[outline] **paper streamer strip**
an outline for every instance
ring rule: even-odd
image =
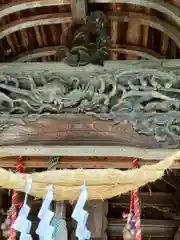
[[[77,226],[75,234],[78,239],[81,240],[90,239],[91,235],[90,231],[88,230],[86,226],[88,217],[88,212],[84,210],[84,207],[86,202],[88,198],[88,193],[86,185],[82,185],[81,188],[81,193],[76,205],[72,214],[72,218],[77,221]]]
[[[29,194],[31,187],[32,181],[30,178],[26,183],[26,192],[23,206],[22,207],[16,220],[12,226],[12,228],[20,232],[20,236],[19,240],[32,240],[32,237],[30,233],[31,228],[32,224],[33,223],[29,220],[27,218],[31,209],[30,208],[27,203],[28,194]]]
[[[136,235],[136,240],[142,240],[141,222],[140,217],[140,212],[139,201],[139,197],[138,190],[135,190],[133,193],[133,199],[134,207],[135,219]],[[133,161],[133,166],[134,168],[138,168],[139,167],[138,165],[138,161],[139,160],[135,159]]]
[[[54,227],[50,225],[50,223],[54,215],[54,213],[49,209],[50,207],[50,205],[53,199],[53,185],[49,185],[48,188],[48,193],[47,193],[40,210],[38,214],[38,217],[40,220],[38,227],[36,231],[36,234],[39,235],[39,239],[42,240],[53,240],[52,236],[54,231]]]

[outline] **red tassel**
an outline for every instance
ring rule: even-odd
[[[18,204],[17,199],[17,193],[14,189],[13,191],[12,198],[12,216],[11,225],[10,232],[10,236],[8,240],[15,240],[16,238],[16,232],[12,227],[12,226],[16,220],[17,216],[17,206],[20,207],[21,207],[23,203],[19,202]],[[23,171],[23,157],[18,157],[17,165],[16,168],[16,172],[22,173]]]
[[[142,240],[141,222],[140,215],[139,197],[138,190],[135,190],[132,195],[133,201],[134,210],[135,216],[135,220],[136,236],[136,240]],[[138,168],[139,166],[138,161],[139,160],[135,159],[133,161],[133,166],[134,168]]]

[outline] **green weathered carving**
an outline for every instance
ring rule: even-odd
[[[108,53],[108,45],[109,39],[108,32],[108,28],[107,24],[108,22],[107,18],[103,12],[99,11],[94,11],[88,16],[86,20],[85,20],[80,23],[75,23],[68,29],[62,35],[61,44],[63,45],[57,49],[56,57],[58,61],[62,61],[66,64],[73,67],[80,66],[84,66],[89,64],[89,63],[102,66],[104,65],[104,61],[107,59]]]
[[[133,70],[107,70],[101,74],[96,73],[85,76],[81,74],[69,77],[61,74],[43,71],[35,74],[25,73],[5,73],[0,75],[0,101],[1,123],[1,129],[10,123],[7,116],[21,116],[29,116],[32,114],[40,115],[50,113],[54,114],[75,113],[82,113],[94,116],[103,120],[114,120],[115,123],[123,119],[132,122],[133,126],[139,134],[153,135],[157,141],[163,143],[166,147],[179,146],[180,122],[180,84],[178,70],[168,72],[163,69],[138,68]]]

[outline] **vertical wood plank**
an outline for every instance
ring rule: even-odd
[[[172,59],[176,59],[177,53],[177,48],[176,44],[172,41],[171,42],[171,47],[170,58]]]
[[[107,218],[108,208],[108,200],[104,201],[100,200],[91,200],[90,202],[89,200],[85,208],[87,210],[89,214],[88,221],[88,226],[87,226],[91,233],[91,239],[102,240],[107,240],[108,238],[107,232],[108,222]],[[76,240],[75,233],[76,224],[74,220],[72,221],[73,231],[72,230],[71,235],[70,239],[72,240]]]
[[[113,44],[117,44],[118,36],[119,29],[118,28],[118,21],[114,20],[112,21],[111,22],[111,36],[112,42]],[[116,52],[111,52],[111,56],[112,60],[117,60],[118,58],[118,53]],[[112,10],[115,11],[116,11],[117,5],[118,4],[114,3],[112,5]]]
[[[77,22],[86,17],[87,13],[87,0],[71,0],[71,4],[72,20],[73,22]]]
[[[163,33],[161,33],[161,54],[166,57],[168,52],[169,37],[165,34]]]
[[[145,48],[149,48],[148,44],[149,32],[149,26],[142,26],[142,31],[143,29],[142,34],[143,32],[142,37],[142,44]],[[147,15],[151,15],[152,11],[152,9],[148,8],[147,9],[146,7],[145,12]]]
[[[127,38],[126,40],[128,44],[137,45],[137,47],[140,43],[141,31],[141,26],[138,22],[130,21],[129,21],[127,33]],[[128,11],[135,12],[137,11],[138,12],[140,11],[141,13],[141,7],[135,5],[132,5],[128,6]],[[128,54],[130,55],[127,55],[126,60],[136,60],[139,58],[136,56],[132,55]]]
[[[91,235],[93,239],[107,239],[107,234],[106,232],[108,223],[107,219],[108,207],[108,201],[94,200],[93,201],[89,201],[87,204],[86,210],[89,212],[88,224],[88,228],[91,232]]]

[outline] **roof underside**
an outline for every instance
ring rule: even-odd
[[[127,0],[119,1],[120,3],[115,3],[111,0],[89,0],[87,14],[95,10],[101,10],[108,15],[109,21],[109,34],[112,40],[112,43],[109,48],[109,59],[115,60],[122,59],[134,59],[177,58],[180,56],[180,39],[179,35],[180,23],[180,0],[145,0],[141,1],[133,0],[129,1]],[[60,38],[62,33],[72,22],[71,0],[0,0],[0,14],[1,20],[0,39],[0,46],[1,52],[0,61],[55,61],[55,54],[57,46],[61,45]],[[127,4],[129,2],[136,4]]]

